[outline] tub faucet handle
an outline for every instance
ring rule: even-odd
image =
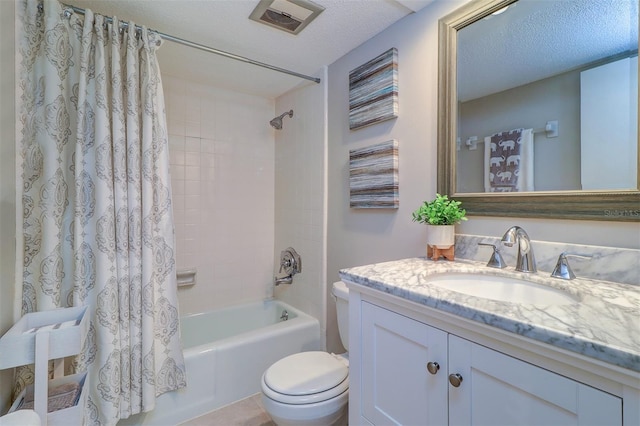
[[[279,274],[281,275],[284,271],[284,276],[278,277],[274,277],[274,282],[276,286],[283,284],[291,284],[294,275],[302,271],[302,263],[300,255],[291,247],[289,247],[281,252]]]
[[[493,248],[493,252],[487,264],[487,266],[501,269],[506,267],[506,263],[502,257],[500,251],[496,245],[488,243],[478,243],[478,245],[483,246],[488,246]]]
[[[292,276],[302,271],[302,263],[301,258],[297,252],[292,247],[288,247],[288,248],[281,252],[280,263],[280,273],[285,272],[285,274]]]
[[[279,273],[283,273],[281,272],[285,269],[289,269],[291,266],[291,260],[289,259],[285,259],[287,260],[282,260],[280,266]]]

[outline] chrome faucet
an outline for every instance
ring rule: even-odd
[[[569,264],[567,257],[573,257],[581,259],[590,259],[593,257],[586,255],[576,254],[572,253],[562,252],[559,256],[555,267],[551,275],[551,277],[564,279],[569,280],[575,279],[576,277]]]
[[[297,252],[292,247],[288,247],[287,249],[281,252],[279,274],[285,274],[283,275],[274,277],[274,284],[277,286],[283,284],[292,284],[293,276],[298,273],[302,272],[302,263],[301,258]]]
[[[478,243],[479,246],[489,246],[493,248],[493,252],[490,259],[487,264],[487,266],[501,269],[507,266],[504,260],[501,255],[500,251],[497,246],[493,244],[483,243]]]
[[[513,226],[506,231],[501,240],[504,245],[511,247],[517,242],[518,247],[517,260],[515,270],[522,272],[536,272],[536,263],[532,246],[528,235],[524,229],[518,226]]]
[[[293,277],[290,275],[287,276],[279,278],[278,277],[274,277],[274,282],[275,286],[277,286],[283,284],[292,284],[293,280]]]

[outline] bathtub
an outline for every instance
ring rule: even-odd
[[[270,300],[181,317],[181,335],[184,351],[188,387],[161,395],[156,402],[156,407],[152,412],[140,414],[121,421],[117,425],[175,425],[260,392],[261,375],[271,364],[287,355],[303,351],[320,350],[320,329],[318,320],[280,301]],[[288,315],[288,320],[280,320],[285,309]]]

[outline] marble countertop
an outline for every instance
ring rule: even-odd
[[[516,272],[513,267],[502,269],[488,268],[485,263],[463,259],[451,262],[442,260],[436,262],[423,258],[411,258],[344,269],[339,272],[342,279],[406,299],[429,307],[492,326],[610,363],[640,373],[640,286],[579,278],[569,281],[549,277],[549,272],[527,273]],[[563,290],[577,298],[578,302],[572,304],[547,306],[527,304],[516,304],[466,295],[429,284],[434,275],[445,273],[471,273],[518,278]]]

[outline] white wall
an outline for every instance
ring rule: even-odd
[[[180,288],[178,292],[181,314],[200,312],[219,307],[260,300],[271,295],[274,239],[274,132],[268,122],[274,115],[274,101],[267,99],[190,82],[171,76],[163,75],[171,159],[171,172],[176,232],[176,253],[178,269],[197,268],[197,283],[194,287]]]
[[[276,131],[275,143],[275,245],[273,250],[275,261],[274,270],[278,272],[280,252],[290,246],[294,248],[302,258],[302,273],[294,277],[292,285],[281,285],[275,288],[275,296],[319,319],[321,326],[321,336],[325,337],[326,321],[326,256],[325,251],[326,237],[325,214],[326,208],[325,185],[326,149],[326,69],[317,76],[321,78],[321,84],[303,83],[300,87],[276,98],[276,116],[293,108],[294,114],[292,118],[284,117],[282,130]]]
[[[15,290],[15,220],[16,216],[15,141],[15,80],[14,15],[15,3],[11,1],[0,1],[0,335],[4,334],[13,323],[14,317],[13,305]],[[13,370],[2,370],[0,374],[0,415],[6,411],[10,402],[11,384]]]
[[[438,20],[467,1],[437,0],[419,12],[408,16],[329,66],[328,191],[328,250],[327,282],[336,280],[340,268],[415,256],[424,256],[425,229],[411,222],[411,212],[423,201],[434,197],[436,188],[437,122],[437,90]],[[348,126],[348,75],[349,71],[392,47],[398,48],[399,66],[399,118],[351,132]],[[465,234],[500,236],[511,225],[517,223],[527,230],[532,239],[633,248],[640,248],[640,228],[637,223],[624,223],[554,220],[470,217],[469,221],[459,225],[457,231]],[[399,157],[400,207],[396,210],[358,210],[349,208],[348,167],[348,150],[359,148],[395,138],[399,143]],[[338,350],[337,332],[333,318],[328,315],[328,350]]]
[[[638,132],[638,55],[631,58],[625,58],[586,70],[580,74],[581,100],[580,118],[582,139],[581,144],[581,181],[584,189],[591,190],[636,188],[638,180],[637,154]],[[599,173],[592,173],[595,169]]]

